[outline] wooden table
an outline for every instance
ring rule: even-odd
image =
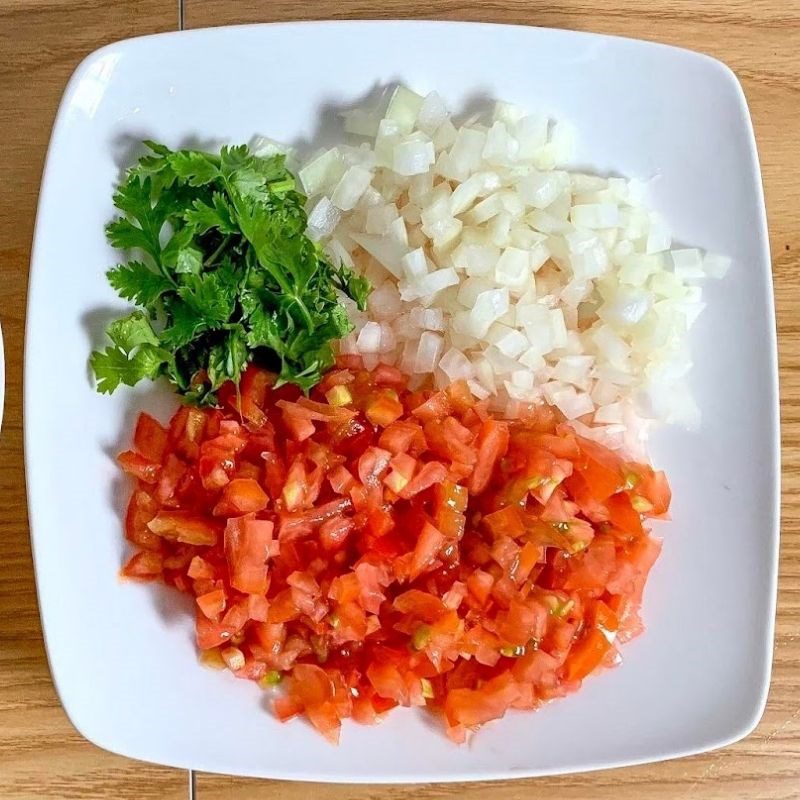
[[[51,685],[40,628],[29,546],[22,458],[21,374],[25,300],[30,243],[43,158],[56,106],[68,75],[85,54],[112,40],[153,32],[232,23],[317,18],[419,17],[498,21],[599,31],[657,40],[704,51],[727,62],[741,78],[753,115],[761,157],[769,216],[780,346],[784,482],[780,592],[773,682],[767,711],[755,734],[723,751],[677,761],[600,773],[504,783],[414,787],[314,786],[198,775],[198,796],[203,800],[300,799],[312,792],[318,800],[446,798],[509,800],[537,794],[567,800],[640,798],[778,800],[800,797],[800,237],[798,230],[800,199],[800,0],[561,0],[555,3],[532,0],[425,0],[227,0],[81,0],[0,0],[0,319],[6,336],[7,380],[6,416],[0,447],[0,798],[159,798],[163,800],[186,797],[187,773],[134,762],[102,751],[82,739],[68,723]]]

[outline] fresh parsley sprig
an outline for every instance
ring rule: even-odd
[[[279,383],[295,383],[307,392],[333,362],[332,342],[353,330],[339,297],[346,294],[363,310],[370,288],[367,281],[344,266],[333,266],[319,245],[306,236],[305,198],[299,191],[282,155],[256,156],[245,146],[223,147],[218,155],[194,150],[173,151],[158,143],[147,141],[150,152],[130,170],[112,198],[121,215],[105,228],[112,245],[136,256],[106,273],[117,294],[141,308],[108,326],[109,347],[90,356],[99,392],[111,393],[121,384],[132,386],[141,380],[166,376],[187,399],[198,404],[215,404],[217,389],[227,381],[238,381],[249,360],[266,362],[279,373]]]

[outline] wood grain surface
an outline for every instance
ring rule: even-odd
[[[115,39],[177,27],[177,3],[171,0],[4,0],[0,4],[0,236],[0,319],[5,337],[7,366],[6,409],[0,443],[0,798],[131,798],[161,797],[170,800],[186,797],[186,773],[145,765],[105,753],[85,741],[70,725],[53,690],[45,655],[38,613],[28,537],[22,451],[21,373],[24,317],[30,245],[43,160],[55,111],[68,76],[85,54]],[[72,266],[65,260],[65,273]]]
[[[755,734],[726,750],[666,763],[599,773],[503,783],[398,787],[306,785],[199,775],[197,796],[203,800],[382,800],[435,800],[448,798],[508,800],[539,795],[566,800],[718,800],[787,800],[800,797],[800,235],[798,231],[800,196],[800,0],[607,0],[602,4],[587,0],[472,0],[239,0],[183,0],[186,27],[298,19],[351,18],[439,18],[508,22],[592,30],[661,41],[707,52],[730,64],[742,81],[754,119],[762,165],[769,217],[779,334],[783,436],[783,514],[779,604],[773,682],[767,711]],[[176,0],[0,0],[0,318],[6,338],[7,380],[6,417],[0,440],[0,783],[0,798],[185,798],[187,773],[145,765],[103,752],[82,739],[67,722],[50,682],[39,622],[28,539],[22,456],[21,369],[29,249],[42,163],[55,109],[66,79],[82,56],[104,43],[133,35],[177,28],[179,7]]]

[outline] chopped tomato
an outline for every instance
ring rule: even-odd
[[[448,737],[462,743],[477,726],[504,715],[509,708],[530,709],[578,688],[585,677],[618,661],[617,646],[641,631],[640,606],[647,577],[661,549],[644,522],[667,514],[671,495],[664,475],[575,434],[551,408],[535,407],[517,423],[496,419],[460,380],[441,391],[407,390],[405,377],[392,366],[366,372],[357,357],[346,357],[304,398],[296,387],[274,388],[275,376],[250,366],[237,390],[232,384],[219,389],[220,409],[179,408],[167,429],[144,413],[137,420],[133,449],[119,456],[120,466],[137,480],[125,517],[125,536],[136,549],[121,575],[141,581],[159,580],[193,597],[197,645],[206,660],[265,687],[281,682],[273,709],[282,721],[302,713],[330,741],[337,742],[343,718],[371,724],[394,706],[426,705],[441,715]]]

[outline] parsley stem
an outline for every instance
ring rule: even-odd
[[[310,313],[304,302],[298,297],[294,295],[293,300],[300,311],[306,326],[307,330],[312,331],[314,328],[314,323]]]
[[[226,236],[217,248],[213,252],[204,262],[203,265],[207,267],[214,263],[214,262],[220,254],[227,246],[230,242],[230,237]]]

